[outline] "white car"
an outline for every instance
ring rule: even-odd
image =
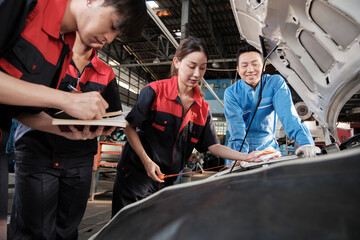
[[[274,67],[283,75],[313,113],[314,117],[324,130],[325,144],[332,144],[330,135],[337,141],[336,123],[340,112],[345,103],[356,93],[360,91],[360,25],[360,0],[329,0],[325,1],[315,0],[231,0],[232,9],[241,35],[251,44],[265,53],[269,53],[274,46],[278,45],[277,49],[270,55],[269,60]]]
[[[210,179],[176,185],[164,189],[143,200],[126,206],[98,233],[91,239],[217,239],[360,239],[360,147],[348,143],[343,151],[335,147],[333,151],[313,158],[307,158],[275,162],[264,167],[228,174],[220,174]],[[360,0],[230,0],[240,34],[250,43],[264,52],[268,53],[278,44],[277,48],[269,57],[270,62],[287,80],[304,101],[324,130],[326,144],[331,146],[332,142],[331,137],[337,141],[336,122],[341,109],[348,99],[360,90]]]

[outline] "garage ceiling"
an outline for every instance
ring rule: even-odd
[[[206,44],[209,55],[207,71],[204,77],[206,80],[213,79],[234,79],[236,66],[236,53],[242,42],[233,14],[229,0],[162,0],[160,1],[147,1],[148,5],[154,2],[159,6],[153,9],[153,10],[172,37],[179,43],[181,30],[183,30],[183,36],[194,36],[202,39]],[[129,41],[122,38],[117,38],[110,44],[106,44],[102,51],[116,61],[118,66],[127,68],[143,78],[149,82],[169,78],[171,61],[176,49],[155,21],[149,16],[142,34],[137,39]],[[349,102],[345,105],[339,116],[339,121],[353,121],[358,122],[357,113],[354,116],[353,109],[359,109],[359,93],[351,98]],[[182,27],[182,11],[188,18],[188,23]],[[189,3],[188,7],[185,3],[184,7],[182,2]],[[294,96],[295,103],[298,96]],[[189,9],[188,13],[185,9]]]
[[[205,42],[209,53],[209,59],[208,69],[204,79],[234,78],[236,65],[235,61],[237,50],[241,44],[240,35],[235,22],[229,1],[227,0],[190,0],[187,29],[186,34],[200,38]],[[130,41],[126,41],[126,39],[117,38],[111,44],[105,45],[102,51],[113,58],[122,66],[130,68],[134,71],[141,74],[147,81],[153,81],[168,78],[170,69],[170,63],[175,52],[175,48],[169,41],[153,19],[149,17],[141,36],[134,40]],[[156,1],[159,7],[154,9],[154,11],[171,34],[178,43],[180,40],[182,11],[182,0],[163,0],[161,1]],[[149,3],[154,1],[146,1]]]

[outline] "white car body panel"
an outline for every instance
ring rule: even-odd
[[[265,48],[267,53],[280,41],[279,48],[268,58],[272,65],[284,76],[314,114],[313,115],[323,128],[329,130],[330,134],[337,140],[336,123],[339,114],[343,106],[352,95],[360,90],[360,46],[359,42],[360,34],[360,0],[331,0],[327,1],[319,0],[231,0],[232,8],[240,34],[251,44],[262,51],[262,47],[259,35],[264,38]],[[331,141],[325,130],[325,140],[328,145]]]

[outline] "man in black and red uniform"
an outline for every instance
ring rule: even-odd
[[[49,86],[55,89],[59,84],[59,80],[63,78],[65,74],[63,66],[68,66],[71,59],[71,48],[75,39],[75,31],[78,31],[83,42],[90,47],[100,50],[105,43],[109,43],[119,34],[133,37],[140,33],[146,18],[146,8],[144,0],[133,1],[129,0],[71,0],[67,1],[57,0],[21,0],[17,1],[3,0],[0,4],[0,20],[4,23],[0,27],[0,97],[0,110],[1,114],[0,121],[0,130],[7,131],[11,125],[11,118],[26,110],[13,105],[24,106],[51,107],[65,110],[69,114],[75,117],[83,119],[101,118],[108,106],[97,92],[75,95],[45,87]],[[40,110],[29,109],[38,113]]]
[[[75,95],[45,87],[49,86],[55,88],[59,85],[59,81],[65,74],[63,66],[67,67],[71,59],[70,51],[75,38],[75,31],[79,31],[81,39],[89,46],[95,48],[101,48],[106,42],[110,43],[119,33],[130,36],[136,35],[141,32],[146,16],[146,6],[144,0],[126,0],[122,1],[110,0],[71,0],[67,1],[61,0],[1,0],[0,5],[0,56],[0,103],[5,104],[0,107],[0,154],[4,154],[4,146],[6,145],[8,132],[11,125],[11,118],[26,110],[13,107],[14,105],[23,106],[51,107],[61,109],[70,115],[83,119],[101,118],[109,104],[96,92]],[[2,232],[6,233],[7,183],[3,181],[0,188],[0,225]],[[1,175],[7,182],[7,168],[0,157],[0,165]],[[87,133],[88,136],[93,137],[102,133],[102,129],[94,133]],[[84,135],[74,132],[83,139]]]
[[[23,239],[30,236],[35,239],[77,239],[78,233],[77,229],[85,211],[91,183],[92,169],[94,156],[97,152],[97,139],[73,141],[61,136],[32,129],[21,124],[17,128],[15,139],[15,154],[16,168],[15,175],[16,183],[11,221],[11,237],[18,239]],[[59,89],[71,92],[73,88],[85,92],[95,91],[100,92],[109,105],[108,111],[117,111],[122,110],[118,86],[112,68],[97,58],[96,51],[82,44],[78,37],[73,48],[74,55],[65,77],[61,82]]]

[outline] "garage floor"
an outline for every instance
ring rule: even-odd
[[[98,183],[98,191],[103,192],[107,192],[102,194],[96,195],[94,201],[89,201],[82,221],[79,227],[79,240],[86,240],[97,232],[110,220],[111,214],[111,203],[112,193],[111,191],[113,184],[112,178],[102,179],[101,177]],[[8,217],[10,216],[14,190],[14,174],[10,174],[9,179],[9,191],[8,212]],[[193,174],[190,181],[195,181],[199,180],[204,179],[216,173],[217,172],[211,171],[205,171],[207,172]],[[9,223],[9,217],[8,218]]]

